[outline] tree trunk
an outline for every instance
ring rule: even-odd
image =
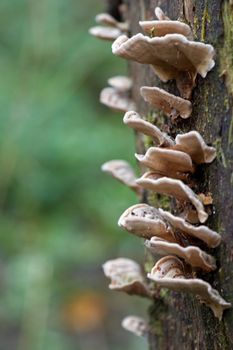
[[[191,117],[187,120],[180,120],[175,124],[170,123],[160,112],[156,111],[143,101],[140,95],[140,86],[158,86],[179,96],[174,82],[163,84],[155,75],[149,66],[130,62],[129,69],[134,82],[133,87],[133,97],[137,104],[138,110],[143,116],[148,117],[158,126],[168,130],[173,137],[179,132],[186,132],[192,130],[198,130],[207,143],[217,147],[217,157],[211,165],[200,166],[197,175],[199,193],[211,193],[213,197],[212,216],[211,214],[206,225],[223,235],[221,246],[210,253],[216,257],[218,268],[215,272],[197,276],[211,283],[227,301],[233,303],[233,203],[233,166],[233,121],[232,117],[233,67],[233,6],[230,1],[211,0],[129,0],[125,2],[128,6],[131,36],[141,31],[138,22],[155,18],[154,10],[157,5],[172,19],[181,19],[192,26],[195,40],[201,41],[212,44],[216,51],[215,60],[216,64],[213,70],[207,74],[205,80],[198,76],[196,81],[197,85],[192,94],[193,111]],[[149,338],[150,349],[203,349],[233,349],[233,309],[225,310],[222,321],[216,319],[210,309],[200,303],[192,296],[185,294],[169,292],[160,300],[154,302],[149,311],[151,331]],[[137,136],[137,149],[141,151],[145,150],[148,145]],[[158,206],[150,197],[145,199],[149,203]]]

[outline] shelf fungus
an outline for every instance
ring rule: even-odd
[[[159,208],[160,215],[167,221],[172,228],[174,233],[178,232],[185,236],[190,237],[188,236],[194,237],[206,243],[207,246],[213,248],[217,247],[221,242],[221,236],[216,232],[204,225],[196,226],[192,225],[184,220],[183,218],[175,216],[172,214]]]
[[[207,145],[200,134],[196,131],[191,131],[189,132],[184,134],[180,134],[176,136],[175,141],[175,145],[173,149],[182,151],[190,155],[194,163],[199,164],[206,163],[210,163],[215,159],[216,155],[216,149]]]
[[[185,153],[190,156],[190,157],[195,164],[211,163],[215,159],[216,155],[216,149],[213,147],[207,145],[201,135],[196,131],[191,131],[187,133],[183,134],[178,134],[174,140],[164,132],[163,132],[156,126],[149,122],[145,120],[136,112],[132,111],[128,111],[123,118],[123,122],[128,126],[136,130],[137,131],[149,136],[153,139],[156,145],[165,148],[172,150],[180,151]],[[185,101],[189,103],[189,101],[183,100]]]
[[[108,107],[113,109],[114,110],[122,112],[126,112],[130,110],[135,109],[135,104],[130,96],[131,92],[132,81],[128,77],[122,76],[117,76],[109,79],[108,82],[111,86],[103,89],[100,94],[100,102]]]
[[[162,89],[155,87],[151,87],[143,86],[140,90],[141,94],[145,101],[149,103],[153,106],[163,111],[168,117],[172,117],[173,120],[179,116],[184,119],[186,119],[190,117],[192,110],[192,106],[191,102],[187,100],[169,93]]]
[[[200,199],[191,189],[191,188],[182,182],[181,180],[173,179],[159,175],[153,172],[147,172],[140,178],[136,180],[136,183],[143,188],[151,190],[161,194],[167,195],[175,198],[185,207],[186,205],[185,211],[189,212],[189,207],[186,203],[191,203],[193,207],[195,207],[197,213],[197,217],[200,222],[203,223],[207,220],[208,216]],[[191,206],[190,210],[193,211]]]
[[[137,204],[130,207],[122,214],[118,221],[118,225],[126,230],[131,233],[135,234],[140,237],[146,238],[148,239],[154,236],[158,236],[169,241],[174,242],[175,240],[173,233],[172,228],[169,224],[163,217],[160,213],[158,209],[142,203],[143,204]]]
[[[167,134],[163,132],[157,127],[151,123],[145,120],[136,112],[132,111],[128,111],[124,116],[123,121],[126,125],[135,130],[151,137],[158,146],[163,147],[170,147],[174,146],[174,142]]]
[[[152,207],[145,203],[141,203],[132,206],[125,210],[123,214],[119,217],[118,225],[131,233],[144,238],[149,239],[155,236],[159,237],[169,242],[178,243],[181,239],[182,245],[189,245],[189,239],[192,237],[206,243],[209,247],[214,248],[220,244],[221,240],[221,236],[216,232],[203,225],[197,226],[192,225],[185,221],[183,218],[177,217],[166,211]]]
[[[128,316],[123,319],[121,324],[124,329],[138,336],[143,337],[147,336],[149,328],[149,327],[147,323],[144,319],[137,316],[129,315],[131,316]]]
[[[127,186],[138,194],[140,194],[141,190],[140,186],[136,183],[136,177],[135,173],[133,169],[129,163],[123,160],[112,160],[105,163],[101,166],[101,170],[111,175],[111,176]]]
[[[155,16],[159,19],[157,20],[163,21],[167,20],[170,21],[170,18],[164,14],[164,13],[160,7],[156,7],[155,10]]]
[[[200,302],[206,304],[213,312],[216,318],[217,317],[220,321],[224,310],[231,307],[231,304],[225,301],[220,295],[218,291],[212,288],[210,284],[205,281],[201,279],[195,278],[186,278],[183,265],[181,261],[177,258],[173,256],[166,256],[159,260],[152,269],[150,274],[148,274],[148,278],[154,281],[158,285],[175,291],[188,292],[192,294],[196,295]]]
[[[94,36],[100,39],[112,41],[116,40],[119,36],[125,33],[127,33],[128,29],[128,24],[125,22],[118,22],[114,17],[107,13],[102,13],[97,15],[95,19],[96,21],[99,25],[91,28],[89,29],[89,33]]]
[[[124,292],[131,295],[136,295],[144,297],[151,297],[151,294],[145,282],[140,266],[134,261],[130,259],[124,258],[119,258],[112,260],[110,260],[103,264],[103,269],[104,273],[107,277],[111,279],[111,283],[109,285],[109,289],[120,291]]]
[[[186,263],[190,264],[192,267],[201,269],[206,272],[212,271],[216,269],[216,263],[214,257],[208,254],[198,247],[190,245],[191,246],[184,247],[177,243],[172,243],[162,239],[158,237],[153,237],[149,240],[145,240],[145,246],[153,253],[160,255],[174,255],[184,259]]]
[[[180,21],[176,20],[175,21],[168,18],[161,9],[162,8],[156,7],[155,12],[155,14],[158,19],[159,20],[143,21],[139,21],[139,25],[140,25],[144,32],[152,37],[159,36],[159,37],[164,36],[167,34],[174,34],[174,33],[183,35],[189,39],[193,39],[193,35],[190,26]]]
[[[118,75],[120,76],[115,76],[108,79],[108,84],[114,88],[118,91],[125,92],[129,92],[131,90],[132,86],[132,79],[126,76],[122,76]]]
[[[160,37],[164,36],[168,34],[180,34],[188,38],[188,39],[192,39],[193,37],[191,29],[188,25],[184,23],[179,21],[163,20],[162,21],[158,20],[154,20],[150,21],[139,21],[139,24],[143,30],[146,34],[150,35],[150,37]]]
[[[135,154],[136,159],[145,166],[151,169],[158,174],[171,177],[172,178],[183,179],[187,178],[188,173],[193,173],[195,169],[190,156],[182,151],[178,151],[171,149],[155,147],[151,147],[146,151],[145,155]]]
[[[151,64],[156,74],[164,83],[172,79],[176,80],[181,97],[190,99],[193,87],[195,86],[196,75],[200,74],[204,79],[207,74],[215,65],[213,58],[214,54],[214,50],[211,45],[188,40],[184,35],[178,34],[168,34],[164,36],[150,38],[139,33],[130,38],[125,35],[122,35],[116,39],[112,45],[112,53],[126,59],[135,61],[142,64]]]

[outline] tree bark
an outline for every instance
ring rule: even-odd
[[[198,75],[192,97],[193,109],[192,116],[187,120],[180,120],[174,125],[158,111],[153,109],[143,101],[140,95],[140,86],[157,86],[175,94],[179,95],[174,82],[162,83],[155,75],[149,66],[135,63],[129,63],[129,70],[133,80],[133,97],[137,105],[139,112],[164,130],[168,130],[173,137],[178,133],[193,130],[198,130],[207,143],[214,145],[217,149],[217,159],[209,165],[200,166],[196,176],[198,193],[211,193],[213,197],[212,216],[211,214],[206,225],[222,234],[222,242],[219,248],[209,251],[216,257],[218,268],[215,272],[197,276],[209,282],[229,302],[233,303],[233,190],[233,121],[232,117],[233,67],[233,7],[230,1],[211,0],[127,0],[127,4],[131,36],[141,31],[138,21],[155,19],[154,10],[157,5],[172,19],[181,19],[192,26],[195,40],[201,41],[212,44],[216,50],[215,67],[204,80]],[[169,292],[162,294],[160,299],[156,300],[149,310],[151,332],[149,338],[150,349],[199,349],[203,350],[222,349],[233,349],[233,309],[225,310],[222,321],[216,319],[210,309],[198,302],[196,298],[186,294]],[[144,139],[137,136],[137,151],[143,152],[148,146]],[[155,199],[148,195],[144,200],[156,206],[160,205],[159,197]]]

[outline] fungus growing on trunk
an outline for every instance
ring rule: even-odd
[[[143,119],[138,113],[133,111],[128,111],[124,116],[123,121],[126,125],[135,130],[151,137],[152,137],[156,144],[157,145],[163,147],[170,147],[174,146],[174,142],[167,134],[163,132],[157,127],[151,123]]]
[[[173,179],[167,177],[163,177],[153,172],[147,172],[140,178],[136,180],[136,183],[144,188],[154,191],[158,193],[167,195],[175,198],[185,205],[188,202],[192,204],[195,208],[197,212],[198,220],[202,223],[206,221],[208,217],[208,215],[205,211],[204,207],[201,200],[199,198],[191,189],[191,188],[184,184],[181,180]],[[187,212],[190,209],[187,207]]]
[[[207,74],[215,65],[213,58],[214,54],[214,50],[212,46],[207,44],[188,40],[184,35],[178,34],[168,34],[162,37],[156,37],[150,38],[139,33],[130,38],[125,35],[122,35],[116,39],[112,45],[112,52],[117,56],[140,63],[152,65],[156,75],[164,82],[173,79],[177,80],[177,86],[183,98],[190,98],[192,90],[195,85],[195,79],[197,74],[200,74],[204,79]]]
[[[195,168],[194,167],[191,157],[187,154],[181,151],[172,150],[172,149],[154,147],[150,147],[147,151],[145,155],[135,154],[135,156],[138,160],[141,163],[145,166],[151,169],[156,173],[162,175],[172,177],[170,178],[185,179],[189,173],[193,173]]]
[[[114,17],[107,13],[100,13],[102,14],[98,14],[95,18],[96,22],[100,25],[91,28],[89,29],[89,33],[94,36],[101,39],[106,40],[113,41],[123,34],[128,32],[128,23],[124,22],[118,22]]]
[[[139,21],[139,25],[140,25],[144,32],[152,37],[160,37],[164,36],[168,34],[180,34],[184,36],[189,39],[192,39],[193,37],[191,29],[188,25],[184,23],[179,21],[163,20],[164,21],[157,20],[153,20],[151,21]]]
[[[160,130],[157,126],[143,119],[138,113],[133,111],[129,111],[124,115],[123,121],[126,125],[136,130],[137,131],[149,136],[154,140],[155,144],[161,147],[173,150],[181,151],[189,155],[194,163],[196,164],[211,163],[215,159],[216,155],[216,149],[213,147],[207,145],[201,135],[196,131],[191,131],[187,133],[183,134],[178,134],[174,140],[165,133]],[[184,100],[184,101],[189,103],[188,101]]]
[[[173,235],[172,228],[169,224],[163,217],[160,213],[159,210],[146,204],[136,204],[127,209],[121,216],[118,221],[118,225],[131,233],[132,233],[144,238],[150,238],[154,236],[158,236],[174,243],[175,239]]]
[[[177,243],[177,234],[179,234],[185,238],[186,242],[189,242],[189,238],[193,237],[206,243],[209,247],[214,248],[220,244],[221,240],[221,236],[216,232],[203,225],[197,226],[192,225],[185,221],[183,218],[177,217],[166,211],[152,207],[145,203],[141,203],[132,206],[125,210],[119,219],[118,225],[129,232],[137,235],[137,236],[149,239],[154,236],[156,236],[170,242]]]
[[[151,87],[143,86],[140,90],[142,96],[146,102],[148,102],[153,106],[163,111],[168,117],[172,117],[173,120],[179,116],[184,119],[186,119],[190,117],[192,110],[192,106],[191,102],[182,98],[169,93],[162,89],[155,87]]]
[[[133,101],[126,95],[125,94],[118,91],[115,88],[111,87],[107,87],[102,90],[100,96],[100,102],[106,106],[116,111],[123,112],[127,111],[135,107]]]
[[[125,112],[129,111],[130,110],[135,109],[135,104],[130,96],[131,88],[131,81],[132,80],[127,77],[121,76],[117,76],[109,79],[108,82],[111,87],[107,87],[102,90],[100,94],[100,102],[106,106],[116,111]]]
[[[127,294],[134,295],[138,295],[144,297],[151,297],[151,294],[145,282],[140,266],[134,261],[130,259],[124,258],[116,258],[118,259],[106,261],[103,265],[103,269],[104,273],[107,277],[111,279],[111,283],[109,285],[109,289],[126,292]]]
[[[137,316],[128,316],[123,319],[121,324],[124,329],[138,336],[143,337],[147,336],[149,328],[149,327],[146,321],[143,319]]]
[[[116,40],[118,37],[122,35],[122,31],[121,30],[117,28],[100,26],[96,26],[89,29],[89,33],[93,36],[103,40],[112,41]]]
[[[180,134],[176,136],[175,141],[175,146],[172,147],[173,149],[182,151],[190,155],[194,163],[199,164],[206,163],[210,163],[215,159],[216,155],[216,149],[207,145],[200,134],[196,131],[191,131],[189,132],[184,134]]]
[[[160,7],[156,7],[155,10],[155,14],[158,19],[158,20],[163,21],[168,20],[166,21],[170,21],[170,18],[164,14],[164,13]]]
[[[149,240],[145,240],[145,246],[153,253],[161,255],[174,255],[184,259],[186,263],[190,264],[193,268],[199,268],[206,272],[209,272],[216,269],[216,263],[214,257],[208,254],[198,247],[192,246],[182,247],[181,244],[168,242],[158,237],[153,237]]]
[[[195,237],[204,242],[210,247],[213,248],[217,247],[221,242],[221,237],[218,233],[203,225],[197,226],[192,225],[185,221],[183,218],[175,216],[170,213],[159,208],[159,211],[162,217],[170,224],[174,231],[178,231],[187,236]]]
[[[135,173],[133,169],[128,162],[127,162],[123,160],[112,160],[105,163],[101,166],[101,170],[109,174],[114,178],[116,179],[130,188],[138,194],[142,193],[141,192],[140,186],[136,183],[136,177]]]
[[[114,88],[118,91],[125,92],[129,92],[131,90],[132,86],[132,79],[126,76],[115,76],[108,79],[108,84]]]
[[[231,304],[226,302],[220,295],[217,290],[213,289],[210,284],[205,281],[201,279],[195,278],[186,278],[183,265],[181,261],[173,256],[166,256],[158,261],[147,276],[152,280],[158,285],[162,287],[168,288],[172,290],[184,292],[188,292],[197,296],[201,303],[203,303],[210,307],[216,317],[221,320],[223,311],[226,309],[231,307]]]

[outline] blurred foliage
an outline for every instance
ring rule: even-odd
[[[130,298],[123,299],[107,292],[107,282],[101,272],[101,264],[107,259],[122,255],[129,257],[142,256],[142,248],[138,240],[117,228],[117,219],[126,207],[136,202],[135,195],[100,171],[101,164],[109,159],[122,158],[132,162],[134,150],[134,135],[122,125],[122,114],[114,113],[99,104],[98,95],[109,77],[126,72],[126,63],[111,55],[110,43],[102,42],[89,36],[88,29],[94,22],[94,16],[105,8],[102,2],[90,0],[83,2],[75,0],[1,0],[0,5],[0,177],[0,240],[1,244],[0,277],[1,288],[0,323],[1,348],[23,350],[88,350],[94,347],[86,339],[95,339],[94,344],[102,350],[106,349],[117,350],[123,347],[141,349],[143,343],[133,338],[131,346],[119,326],[120,318],[129,309],[141,308],[138,300],[133,304]],[[90,314],[90,307],[95,300],[101,300],[93,311],[95,319],[89,324],[98,324],[98,335],[85,337],[78,328],[74,332],[74,325],[78,325],[80,316],[94,289],[96,294],[87,309]],[[97,323],[106,323],[106,318],[111,320],[105,328]],[[115,311],[118,315],[116,319],[108,314]],[[80,307],[80,300],[85,300],[84,306]],[[82,321],[86,326],[87,313]]]

